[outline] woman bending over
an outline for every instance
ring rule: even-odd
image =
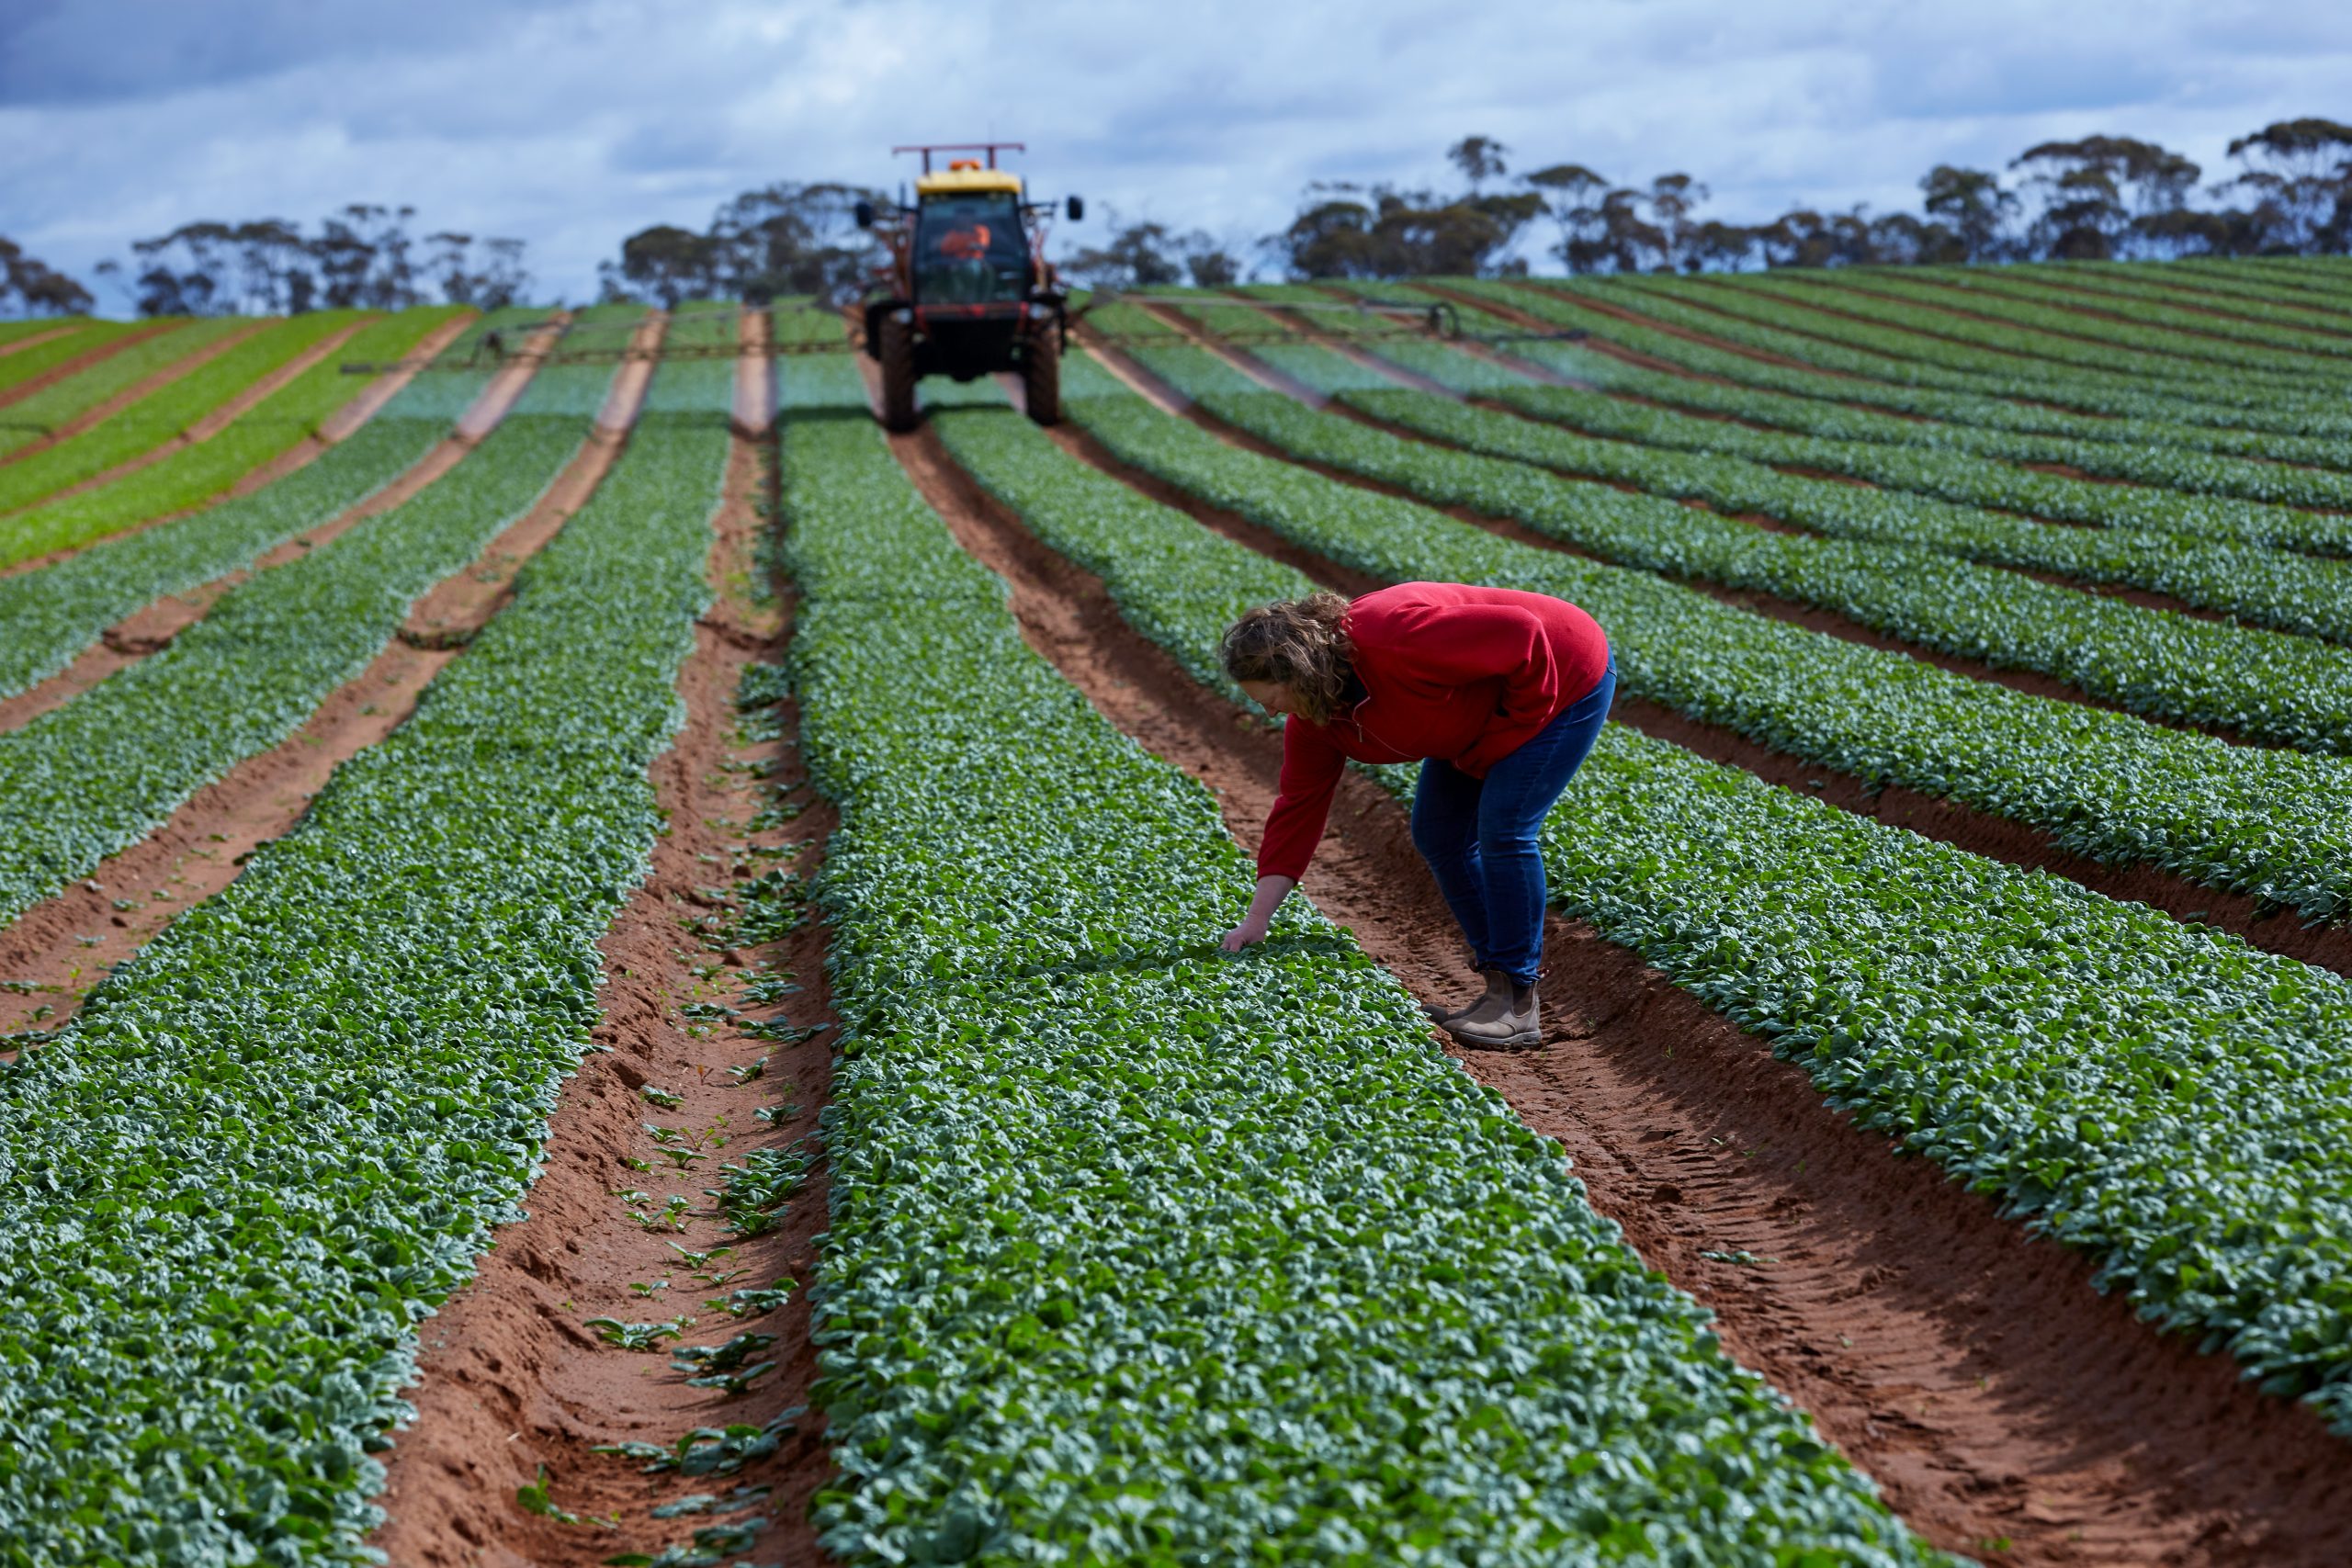
[[[1262,837],[1256,894],[1246,918],[1223,939],[1227,952],[1261,941],[1279,903],[1301,877],[1321,837],[1345,762],[1421,762],[1410,830],[1487,980],[1485,993],[1466,1007],[1432,1014],[1464,1046],[1528,1047],[1541,1041],[1537,995],[1546,896],[1537,830],[1595,741],[1613,697],[1616,667],[1606,637],[1591,616],[1571,603],[1534,592],[1450,583],[1407,582],[1349,600],[1329,592],[1250,611],[1227,630],[1221,648],[1227,673],[1268,711],[1286,716],[1279,792]]]

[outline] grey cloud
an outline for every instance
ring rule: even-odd
[[[1310,179],[1450,185],[1443,147],[1470,131],[1500,137],[1520,170],[1572,159],[1629,182],[1679,168],[1709,183],[1719,216],[1760,219],[1792,204],[1915,209],[1918,175],[1937,161],[1998,166],[2036,141],[2103,130],[2160,139],[2223,174],[2225,141],[2281,115],[2329,111],[2352,71],[2352,24],[2289,2],[2216,8],[2182,0],[1980,0],[1854,6],[1847,0],[1590,0],[1443,9],[1408,0],[1283,6],[1210,0],[1176,11],[1134,0],[713,0],[689,7],[640,1],[420,0],[400,6],[297,6],[295,0],[23,6],[0,6],[0,207],[10,235],[79,275],[133,239],[192,219],[275,213],[309,220],[354,199],[413,203],[428,225],[525,236],[545,291],[581,299],[625,234],[657,221],[699,224],[735,192],[783,179],[836,178],[889,186],[907,171],[888,146],[929,136],[1023,138],[1039,190],[1229,237],[1278,231]],[[1082,244],[1101,218],[1061,235]]]
[[[359,61],[444,52],[512,17],[560,6],[564,0],[405,0],[401,5],[322,4],[318,0],[15,0],[0,11],[0,106],[82,104],[145,97],[249,80],[316,61]]]

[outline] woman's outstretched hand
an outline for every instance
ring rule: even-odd
[[[1221,942],[1222,950],[1236,954],[1246,947],[1266,939],[1273,913],[1295,883],[1294,879],[1274,874],[1260,879],[1250,908],[1241,923],[1226,933]]]

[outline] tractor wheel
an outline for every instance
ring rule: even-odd
[[[1031,332],[1023,366],[1026,409],[1030,418],[1039,425],[1054,425],[1060,421],[1059,374],[1059,342],[1056,325],[1046,321]]]
[[[888,430],[899,434],[914,430],[917,421],[913,333],[910,322],[886,315],[880,322],[877,345],[882,384],[882,423]]]

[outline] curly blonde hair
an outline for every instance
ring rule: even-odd
[[[1221,644],[1222,667],[1233,681],[1278,683],[1295,693],[1298,711],[1313,723],[1327,723],[1338,710],[1352,670],[1354,651],[1344,625],[1351,602],[1338,593],[1321,590],[1301,599],[1273,604],[1248,611],[1226,632]]]

